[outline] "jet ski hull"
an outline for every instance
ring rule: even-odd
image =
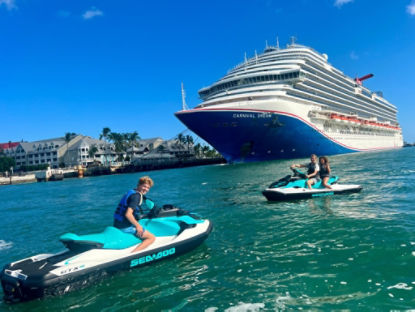
[[[336,184],[332,185],[332,189],[322,188],[312,189],[310,190],[306,188],[269,188],[265,189],[262,193],[266,197],[268,201],[282,201],[320,197],[329,196],[338,194],[342,194],[360,192],[363,188],[359,185],[344,185]]]
[[[136,245],[121,250],[92,248],[84,250],[69,250],[56,254],[39,255],[8,264],[3,269],[0,276],[6,302],[17,302],[30,300],[43,297],[61,295],[71,291],[84,288],[103,279],[107,276],[120,271],[141,267],[165,259],[183,254],[199,246],[208,236],[212,229],[212,224],[207,219],[195,225],[174,236],[169,236],[161,238],[157,237],[155,242],[147,248],[135,253],[131,253]]]

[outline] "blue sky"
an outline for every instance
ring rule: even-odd
[[[415,38],[415,0],[376,1],[368,0],[298,0],[288,1],[266,0],[152,1],[26,0],[0,0],[0,142],[25,140],[30,141],[61,136],[66,132],[74,132],[97,137],[104,126],[116,132],[137,132],[144,138],[160,136],[166,139],[173,137],[186,128],[173,116],[181,107],[180,83],[184,83],[189,107],[199,104],[197,91],[220,78],[232,67],[243,61],[245,51],[249,57],[264,50],[265,43],[274,44],[278,35],[280,45],[285,45],[291,36],[298,37],[298,43],[310,46],[322,53],[328,54],[330,63],[352,77],[373,73],[375,77],[364,82],[372,91],[383,90],[385,98],[398,107],[400,121],[406,141],[415,142],[414,106]]]

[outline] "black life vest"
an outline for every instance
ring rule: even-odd
[[[328,177],[330,176],[327,165],[321,165],[320,168],[319,172],[320,174],[320,178]]]
[[[315,172],[317,165],[316,163],[311,162],[308,164],[308,168],[307,173],[309,175]]]

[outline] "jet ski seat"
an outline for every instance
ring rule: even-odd
[[[331,176],[329,179],[328,184],[330,185],[334,184],[338,181],[338,177],[336,176]],[[323,184],[322,186],[322,182],[320,179],[317,183],[312,186],[312,188],[324,188]]]
[[[123,232],[115,227],[109,226],[104,231],[100,233],[83,235],[78,235],[71,233],[67,233],[62,235],[59,239],[68,249],[76,251],[94,249],[124,249],[140,243],[142,241],[134,235],[129,234]]]
[[[134,235],[124,232],[112,226],[108,226],[104,231],[100,233],[81,235],[70,233],[63,234],[59,239],[68,249],[75,251],[82,251],[92,249],[124,249],[138,244],[142,241]],[[168,236],[174,236],[178,235],[188,228],[194,227],[198,223],[205,222],[202,220],[198,220],[186,215],[182,216],[173,216],[161,218],[147,219],[141,219],[139,222],[144,228],[152,233],[157,237]]]

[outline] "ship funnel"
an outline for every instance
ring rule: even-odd
[[[368,74],[364,76],[359,78],[356,77],[355,80],[356,84],[361,85],[362,85],[362,81],[373,77],[375,75],[371,74]]]

